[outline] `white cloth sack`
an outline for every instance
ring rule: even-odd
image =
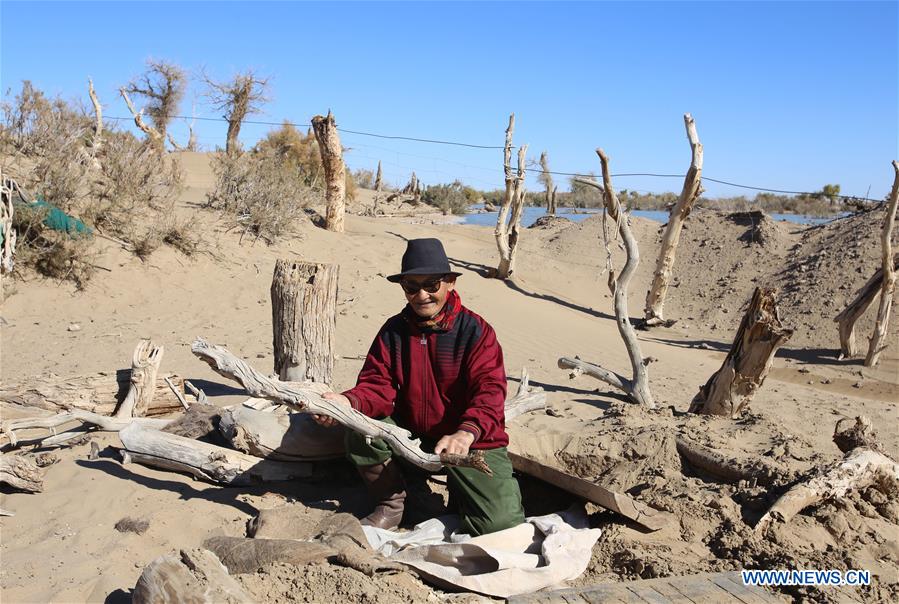
[[[372,547],[389,558],[415,568],[422,577],[440,587],[461,589],[496,597],[507,597],[532,592],[576,578],[585,571],[592,555],[592,549],[601,534],[600,529],[589,529],[584,506],[575,506],[564,512],[529,518],[523,524],[498,532],[473,538],[467,535],[454,533],[460,525],[459,516],[446,516],[425,521],[406,533],[367,527],[362,527]]]

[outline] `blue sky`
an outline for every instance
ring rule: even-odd
[[[845,193],[883,198],[892,183],[891,161],[899,155],[899,13],[896,2],[581,2],[577,3],[185,2],[1,2],[0,9],[0,82],[4,95],[28,78],[47,93],[87,101],[86,77],[92,76],[108,116],[128,115],[116,89],[141,71],[147,57],[171,60],[196,73],[202,67],[219,79],[250,66],[272,77],[272,101],[257,120],[308,122],[311,116],[332,109],[340,127],[358,131],[501,146],[509,113],[516,112],[515,143],[528,143],[532,159],[546,149],[552,169],[564,172],[599,171],[594,149],[601,145],[611,157],[613,172],[685,173],[690,159],[681,115],[692,112],[705,150],[705,176],[777,189],[815,190],[827,183],[839,183]],[[388,180],[401,184],[414,169],[427,185],[459,179],[481,189],[502,187],[502,152],[343,134],[347,163],[353,168],[374,167],[381,158]],[[615,187],[651,191],[680,190],[681,179],[619,177]],[[207,121],[196,126],[202,146],[223,145],[226,125]],[[272,127],[246,125],[241,138],[251,145]],[[754,194],[706,181],[708,195]],[[202,92],[199,82],[193,82],[181,112],[190,115],[192,97]],[[217,117],[199,96],[197,115]],[[177,138],[186,139],[186,125],[180,121],[172,128]]]

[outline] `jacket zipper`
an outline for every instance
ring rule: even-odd
[[[426,334],[421,334],[420,343],[422,347],[422,353],[423,361],[421,367],[422,403],[422,409],[423,427],[429,427],[428,418],[427,389],[427,380],[426,365],[429,361],[428,356]]]

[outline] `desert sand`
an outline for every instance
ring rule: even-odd
[[[591,524],[605,529],[586,573],[571,585],[744,568],[862,568],[875,575],[872,588],[782,591],[783,596],[835,601],[894,601],[899,595],[899,503],[871,490],[810,508],[763,541],[753,536],[752,525],[785,486],[725,485],[701,477],[684,465],[674,446],[674,435],[684,433],[739,459],[765,459],[794,479],[842,457],[830,438],[838,418],[865,415],[872,420],[886,454],[899,459],[899,327],[894,315],[887,349],[876,369],[865,369],[859,360],[837,361],[839,345],[834,317],[879,265],[879,211],[811,228],[764,219],[763,224],[711,211],[697,211],[687,220],[666,310],[676,325],[639,333],[643,354],[657,359],[649,367],[652,390],[661,410],[647,412],[589,376],[572,379],[556,365],[558,357],[575,356],[627,374],[630,363],[617,331],[606,281],[601,216],[576,225],[562,220],[524,231],[514,276],[508,283],[483,276],[498,260],[492,229],[449,223],[437,215],[390,219],[348,214],[345,234],[331,233],[307,223],[274,247],[244,239],[220,216],[199,208],[212,179],[204,154],[183,154],[186,188],[178,212],[197,215],[204,241],[201,252],[189,258],[165,246],[144,262],[110,242],[102,241],[101,270],[84,290],[37,276],[7,284],[2,310],[2,381],[4,389],[34,376],[72,376],[128,368],[136,340],[147,337],[166,346],[161,370],[178,373],[203,387],[216,405],[232,404],[245,398],[239,387],[217,375],[189,352],[196,335],[222,345],[267,373],[272,370],[270,284],[275,260],[289,258],[340,264],[334,389],[352,386],[372,338],[383,321],[403,307],[403,295],[383,277],[397,269],[407,238],[440,237],[461,276],[457,285],[464,303],[487,319],[497,331],[510,378],[527,366],[533,383],[545,387],[553,414],[528,414],[509,425],[513,448],[672,512],[677,521],[654,534],[590,504]],[[243,536],[256,510],[290,504],[306,510],[311,523],[334,511],[363,512],[363,485],[346,469],[328,479],[252,488],[224,488],[183,475],[120,462],[110,447],[119,445],[116,434],[96,434],[101,459],[89,461],[87,442],[53,452],[60,460],[48,468],[42,494],[1,492],[0,507],[16,515],[0,518],[0,585],[3,602],[126,602],[144,566],[158,556],[198,545],[212,534]],[[686,414],[691,398],[722,362],[755,285],[778,287],[781,317],[796,333],[777,355],[772,372],[739,421]],[[354,570],[326,565],[297,568],[280,565],[240,578],[246,588],[262,601],[424,601],[447,597],[410,574],[370,578]],[[630,316],[640,317],[659,243],[661,224],[636,218],[630,220],[644,258],[630,289]],[[566,508],[572,498],[523,477],[527,514]],[[147,519],[150,527],[143,534],[119,533],[113,525],[124,517]],[[866,347],[876,309],[872,307],[858,327],[859,342]],[[2,403],[3,419],[35,414],[32,410]],[[613,245],[613,262],[621,267],[624,253]],[[364,192],[350,210],[358,210],[368,198]]]

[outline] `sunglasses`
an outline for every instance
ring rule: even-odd
[[[400,281],[400,284],[406,294],[411,295],[418,294],[419,290],[423,290],[428,293],[435,293],[439,290],[444,279],[442,275],[440,278],[435,279],[419,283],[406,280]]]

